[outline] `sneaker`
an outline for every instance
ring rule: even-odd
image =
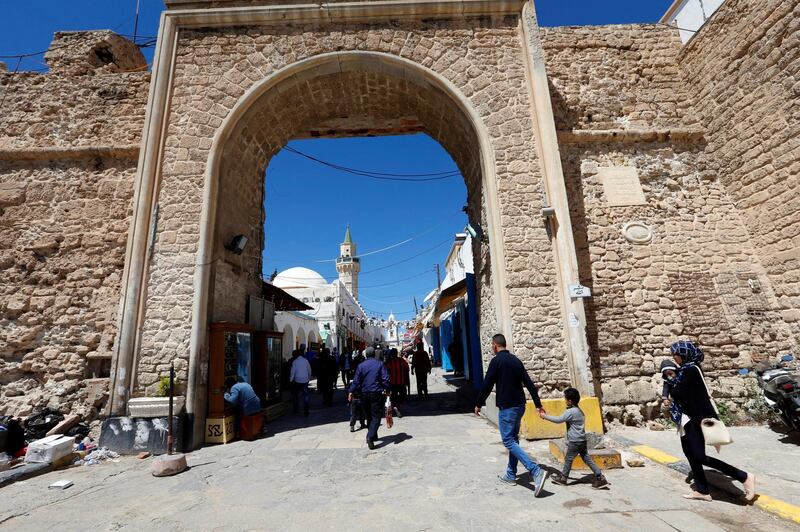
[[[366,439],[368,447],[370,450],[374,450],[375,449],[375,445],[373,440],[369,439]]]
[[[554,484],[563,485],[567,485],[568,483],[568,478],[564,476],[564,475],[560,473],[557,473],[552,476],[551,475],[551,480]]]
[[[516,485],[516,480],[517,479],[508,477],[506,474],[501,474],[503,475],[498,475],[498,479],[502,482],[507,484]]]
[[[534,497],[539,497],[546,479],[546,475],[544,471],[540,469],[537,473],[533,478],[534,484]]]
[[[354,425],[351,425],[350,427],[350,431],[351,433],[355,432],[355,428]]]
[[[595,489],[602,489],[607,488],[609,485],[607,479],[603,476],[594,479],[592,483],[592,488]]]

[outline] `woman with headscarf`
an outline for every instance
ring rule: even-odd
[[[701,426],[702,420],[708,418],[720,419],[713,405],[699,364],[703,362],[704,354],[693,342],[681,340],[671,346],[671,353],[679,369],[674,383],[669,387],[673,402],[671,412],[673,419],[678,418],[679,432],[683,451],[690,465],[694,479],[694,491],[683,496],[688,499],[711,501],[708,484],[703,466],[711,467],[732,478],[743,483],[746,500],[751,501],[755,498],[755,476],[743,471],[715,458],[707,456],[705,450],[705,440]]]

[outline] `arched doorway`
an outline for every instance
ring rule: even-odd
[[[323,136],[357,136],[425,132],[441,144],[455,160],[467,186],[467,213],[473,224],[482,226],[488,234],[488,243],[476,247],[475,268],[481,283],[480,303],[482,324],[487,332],[501,330],[511,337],[507,293],[493,288],[506,286],[504,267],[494,267],[505,263],[498,209],[490,207],[497,203],[494,155],[483,124],[472,106],[456,88],[445,79],[413,62],[387,54],[370,52],[338,52],[318,56],[296,63],[253,86],[238,103],[216,135],[206,174],[206,200],[201,227],[200,256],[208,255],[210,261],[224,251],[224,244],[236,234],[245,234],[252,243],[263,243],[263,174],[270,160],[290,139]],[[196,271],[196,283],[214,287],[213,294],[201,289],[196,301],[199,321],[204,307],[209,321],[239,321],[244,318],[235,303],[260,289],[261,249],[255,245],[244,253],[235,267],[217,260],[210,269]],[[317,339],[313,332],[297,330],[299,342],[309,344]],[[285,114],[287,109],[294,109],[297,115],[290,117]]]
[[[284,361],[290,359],[295,348],[295,338],[293,328],[289,325],[285,325],[283,332],[282,353]]]
[[[583,306],[568,297],[567,283],[578,281],[571,272],[574,250],[560,167],[551,167],[558,158],[546,79],[531,4],[523,2],[469,2],[450,1],[433,3],[360,3],[358,10],[346,3],[331,3],[323,11],[295,5],[260,7],[248,11],[197,1],[210,9],[168,10],[162,24],[145,129],[121,301],[119,348],[114,363],[110,413],[123,415],[129,394],[140,395],[159,378],[154,368],[171,358],[189,362],[178,378],[187,382],[187,411],[194,416],[196,438],[205,414],[208,323],[215,319],[241,320],[243,297],[256,293],[260,275],[257,244],[236,257],[225,248],[233,235],[246,234],[252,243],[261,243],[263,171],[271,157],[291,139],[317,135],[375,135],[426,132],[446,149],[458,166],[468,190],[468,215],[486,236],[475,253],[480,335],[487,355],[490,333],[503,331],[531,370],[547,369],[545,386],[581,383]],[[551,235],[541,209],[552,205],[558,216]]]

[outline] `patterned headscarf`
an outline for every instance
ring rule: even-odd
[[[704,360],[704,354],[698,346],[692,342],[687,340],[681,340],[671,345],[671,354],[680,356],[683,358],[682,369],[691,365],[699,365]]]

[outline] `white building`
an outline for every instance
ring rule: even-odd
[[[687,43],[724,2],[726,0],[675,0],[660,21],[678,28],[683,43]]]
[[[346,348],[355,348],[363,344],[386,343],[386,333],[381,321],[369,317],[351,292],[350,287],[357,291],[360,261],[355,255],[356,247],[352,239],[348,228],[343,242],[340,248],[340,256],[337,260],[338,279],[330,283],[316,271],[303,267],[294,267],[279,273],[273,280],[274,285],[313,308],[305,313],[290,312],[286,313],[276,312],[276,329],[285,333],[284,338],[284,345],[292,345],[291,349],[284,347],[284,352],[289,352],[303,343],[297,330],[300,326],[309,338],[307,321],[297,321],[312,319],[316,324],[316,341],[329,348],[338,348],[340,352]],[[287,340],[287,335],[296,337],[293,342]]]

